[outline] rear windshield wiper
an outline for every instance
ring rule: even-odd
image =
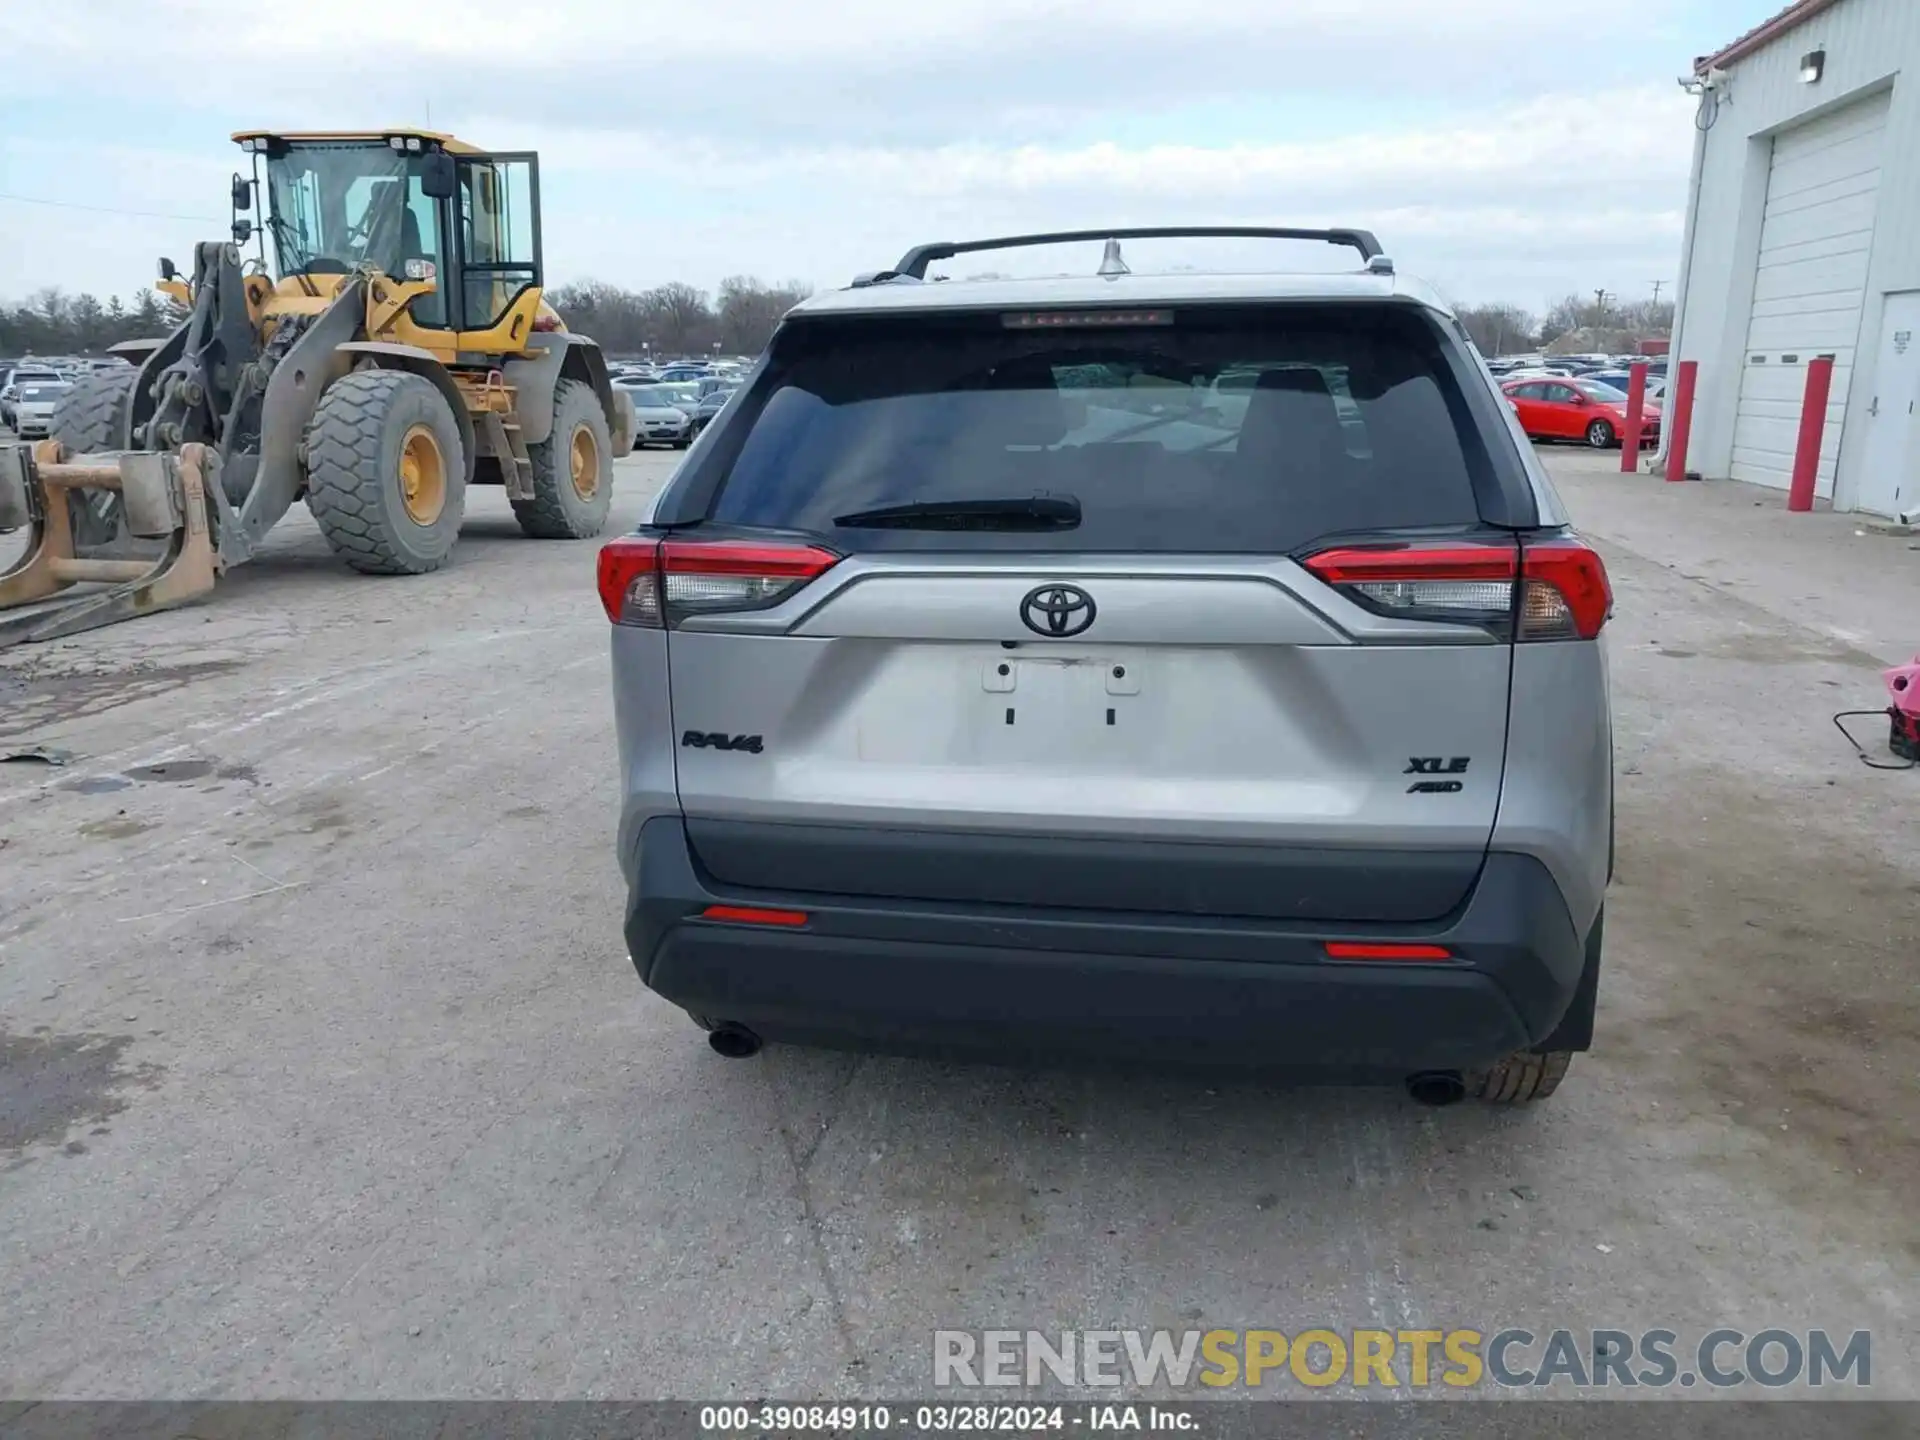
[[[833,524],[843,527],[948,530],[1044,530],[1073,528],[1081,522],[1081,503],[1073,495],[1041,493],[1023,497],[923,501],[876,508],[835,517]]]

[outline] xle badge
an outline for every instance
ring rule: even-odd
[[[1470,757],[1452,757],[1428,756],[1410,758],[1404,774],[1429,776],[1465,774],[1470,764]],[[1408,787],[1407,793],[1435,794],[1460,792],[1464,789],[1462,781],[1422,779],[1416,781]]]

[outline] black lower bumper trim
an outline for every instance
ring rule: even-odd
[[[701,872],[732,888],[773,886],[812,893],[883,899],[908,895],[925,901],[1100,911],[1110,909],[1117,894],[1138,910],[1174,917],[1229,915],[1270,920],[1400,923],[1429,922],[1454,910],[1472,886],[1484,859],[1479,848],[1431,851],[1348,850],[1271,844],[1158,841],[1029,834],[983,834],[698,818],[684,822]]]
[[[663,997],[712,1020],[737,1021],[771,1040],[860,1041],[887,1048],[1230,1064],[1398,1077],[1418,1070],[1472,1068],[1545,1038],[1559,1021],[1580,984],[1584,949],[1546,868],[1529,856],[1490,854],[1469,896],[1444,920],[1421,926],[1354,926],[898,901],[721,886],[698,869],[681,820],[662,816],[644,825],[625,934],[640,978]],[[1450,963],[1352,963],[1327,960],[1324,941],[1357,938],[1432,941],[1459,957]],[[715,904],[805,911],[805,925],[760,925],[704,919],[700,912]]]

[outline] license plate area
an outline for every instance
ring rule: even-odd
[[[1147,680],[1137,656],[1090,652],[1070,652],[1051,647],[1032,654],[1006,652],[983,663],[980,682],[991,728],[1002,732],[1002,753],[1036,756],[1051,755],[1080,746],[1123,729],[1135,712]]]

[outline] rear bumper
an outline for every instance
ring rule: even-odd
[[[678,817],[657,817],[642,827],[625,933],[640,978],[663,997],[713,1021],[737,1021],[770,1039],[1010,1056],[1116,1058],[1175,1064],[1222,1064],[1394,1079],[1422,1069],[1471,1069],[1545,1038],[1566,1011],[1580,980],[1584,950],[1557,886],[1537,859],[1491,854],[1466,900],[1446,919],[1429,925],[1334,925],[823,896],[723,887],[699,870]],[[1371,938],[1444,944],[1456,959],[1427,963],[1345,962],[1326,959],[1324,941]],[[717,903],[805,911],[803,927],[705,920],[700,912]]]

